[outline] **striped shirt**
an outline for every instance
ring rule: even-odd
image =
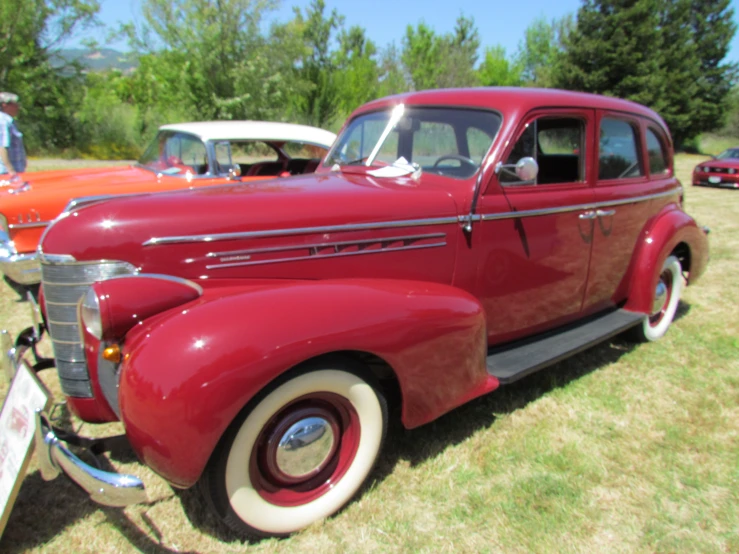
[[[9,160],[12,165],[14,170],[19,173],[25,171],[26,167],[26,154],[23,142],[23,135],[15,125],[14,118],[4,112],[0,112],[0,146],[6,148]],[[6,168],[0,159],[0,174],[4,174],[9,173],[10,168]]]

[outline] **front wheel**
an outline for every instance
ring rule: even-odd
[[[651,342],[660,338],[666,333],[674,318],[679,302],[683,288],[682,267],[677,257],[671,255],[665,260],[656,286],[651,314],[638,326],[633,329],[632,337],[641,342]]]
[[[365,481],[377,460],[385,436],[387,424],[387,408],[383,395],[365,380],[349,370],[342,369],[320,369],[301,374],[279,385],[260,400],[232,427],[216,450],[201,480],[201,489],[210,505],[221,519],[237,532],[256,536],[285,536],[337,512],[349,501]]]

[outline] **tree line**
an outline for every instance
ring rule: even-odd
[[[441,35],[422,21],[408,25],[399,42],[379,47],[360,26],[347,27],[338,10],[327,10],[324,0],[314,0],[303,10],[295,8],[290,21],[266,25],[266,19],[276,6],[272,0],[142,0],[140,23],[123,25],[117,32],[127,38],[138,66],[134,72],[86,73],[78,63],[56,68],[51,58],[63,41],[97,24],[98,0],[4,0],[0,6],[0,89],[18,93],[23,101],[22,124],[29,153],[65,153],[102,158],[136,158],[161,123],[217,119],[257,119],[299,122],[336,130],[351,110],[372,99],[401,92],[434,88],[508,85],[564,88],[628,98],[654,108],[665,118],[678,144],[687,144],[702,132],[720,129],[727,114],[736,122],[737,103],[733,90],[738,68],[725,60],[735,28],[730,0],[584,0],[575,15],[552,20],[537,18],[528,26],[516,52],[508,53],[499,45],[481,50],[480,33],[472,16],[460,15],[452,31]]]

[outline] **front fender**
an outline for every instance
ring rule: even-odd
[[[670,205],[664,209],[644,232],[632,260],[635,269],[630,272],[631,276],[628,299],[625,309],[650,314],[655,289],[661,268],[667,258],[681,243],[687,246],[690,258],[689,284],[693,284],[704,272],[709,258],[709,247],[706,233],[698,227],[694,219],[676,205]]]
[[[385,360],[395,371],[403,398],[402,419],[409,428],[431,420],[471,398],[495,388],[498,381],[488,376],[485,368],[486,334],[484,314],[478,300],[462,290],[435,283],[383,280],[292,281],[255,287],[207,288],[202,297],[150,319],[135,327],[126,338],[119,391],[121,413],[130,442],[142,460],[170,482],[183,487],[195,484],[225,429],[251,399],[278,376],[302,362],[327,353],[343,351],[369,352]]]

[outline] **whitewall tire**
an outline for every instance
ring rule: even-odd
[[[635,338],[644,342],[656,341],[666,334],[674,318],[684,286],[681,264],[676,256],[672,255],[665,260],[658,278],[652,312],[649,316],[645,317],[642,323],[634,329]]]
[[[363,484],[374,466],[383,444],[387,426],[387,409],[383,395],[364,379],[341,364],[332,364],[342,369],[319,369],[300,374],[276,387],[249,409],[241,422],[234,425],[217,449],[203,477],[203,490],[211,506],[228,525],[238,532],[261,536],[284,536],[304,528],[339,511],[354,495]]]

